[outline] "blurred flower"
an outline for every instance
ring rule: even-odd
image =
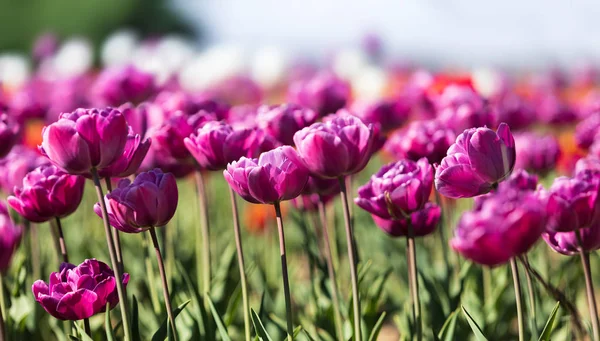
[[[515,168],[521,168],[536,173],[545,174],[555,168],[561,153],[557,139],[551,135],[541,136],[534,133],[526,132],[515,135],[516,157]]]
[[[349,84],[330,73],[320,73],[307,80],[303,81],[297,81],[291,84],[288,91],[288,101],[315,110],[321,117],[331,113],[334,113],[345,106],[349,100],[351,93],[350,85]]]
[[[142,141],[140,135],[134,133],[131,127],[129,127],[129,132],[123,153],[120,157],[113,162],[110,166],[98,171],[99,177],[126,177],[136,173],[139,169],[151,146],[151,139],[149,138]]]
[[[6,114],[0,112],[0,158],[5,157],[16,143],[18,139],[19,135],[19,125],[15,122]]]
[[[128,102],[138,103],[148,98],[155,89],[153,75],[142,71],[131,65],[120,66],[104,69],[97,78],[91,91],[97,105],[106,106],[118,106]]]
[[[514,257],[526,253],[539,238],[544,230],[547,220],[544,201],[534,192],[509,189],[494,193],[486,198],[475,210],[465,212],[459,220],[454,237],[450,242],[452,248],[467,258],[477,263],[490,266],[495,266],[505,263]]]
[[[591,252],[600,249],[600,227],[597,223],[588,228],[580,229],[579,231],[581,239],[581,243],[579,242],[575,231],[567,232],[562,232],[546,231],[542,236],[548,245],[556,252],[566,255],[572,255],[577,254],[582,247],[585,252]]]
[[[600,175],[600,158],[592,156],[588,156],[588,157],[580,159],[577,161],[575,169],[575,174],[577,175],[584,172],[589,171],[597,175]]]
[[[117,109],[108,108],[104,109],[78,109],[70,113],[62,113],[58,121],[44,128],[43,133],[43,140],[40,150],[46,156],[56,165],[68,173],[89,175],[92,169],[101,170],[110,166],[123,155],[123,151],[127,142],[128,126],[124,116]]]
[[[356,173],[363,169],[371,158],[374,139],[374,130],[372,125],[365,125],[360,119],[350,115],[336,116],[325,123],[316,123],[297,132],[294,136],[294,141],[299,154],[311,173],[321,178],[335,178]]]
[[[352,106],[352,112],[356,114],[366,124],[370,123],[375,125],[379,125],[382,132],[384,133],[392,131],[405,123],[408,119],[410,112],[410,107],[406,105],[403,101],[389,100],[383,100],[371,101],[364,100],[355,102]]]
[[[254,128],[257,127],[257,114],[258,106],[254,105],[239,105],[237,106],[233,106],[229,111],[227,118],[229,124],[236,129]]]
[[[340,187],[339,180],[335,179],[324,179],[312,176],[310,176],[303,190],[303,194],[317,194],[323,196],[329,196],[337,194],[341,191]]]
[[[405,128],[393,133],[385,144],[384,149],[398,159],[408,159],[416,161],[424,157],[432,164],[439,164],[454,141],[456,137],[453,131],[437,120],[428,120],[426,121],[415,121],[411,123]]]
[[[588,228],[594,221],[600,217],[600,201],[598,197],[600,186],[600,178],[595,177],[591,171],[585,170],[577,174],[574,178],[564,177],[559,177],[555,179],[549,190],[550,195],[547,208],[550,216],[548,227],[548,231],[567,232]]]
[[[293,104],[282,104],[284,105],[272,106],[264,105],[258,108],[256,118],[257,126],[283,144],[288,145],[294,145],[293,137],[296,132],[316,122],[318,118],[316,113],[312,110]]]
[[[496,113],[481,96],[474,91],[471,87],[454,85],[450,85],[445,88],[441,94],[436,100],[437,114],[438,119],[444,124],[457,133],[469,128],[485,127],[495,127],[497,120]]]
[[[153,141],[152,148],[167,156],[179,161],[184,161],[188,160],[192,157],[184,143],[184,139],[195,133],[205,122],[217,120],[213,113],[202,111],[189,116],[181,112],[176,112],[171,116],[158,128],[152,134]]]
[[[167,115],[167,117],[178,111],[180,111],[187,115],[193,115],[201,111],[209,112],[215,115],[218,120],[226,119],[228,114],[229,106],[223,103],[218,101],[209,94],[201,94],[193,96],[187,93],[180,91],[176,92],[164,91],[157,95],[154,104],[158,105]]]
[[[262,89],[258,84],[251,79],[245,76],[234,76],[225,79],[210,87],[207,91],[211,96],[221,102],[226,103],[229,105],[254,104],[259,104],[262,100],[263,96]]]
[[[355,200],[356,204],[370,213],[385,219],[402,219],[407,218],[413,213],[422,209],[429,199],[433,183],[433,170],[427,159],[423,158],[416,162],[405,160],[390,163],[384,166],[376,173],[372,176],[368,183],[358,189],[358,196]]]
[[[9,266],[14,253],[16,250],[20,242],[22,233],[21,229],[14,225],[12,222],[8,212],[3,202],[0,202],[0,273],[5,272]]]
[[[227,165],[227,168],[224,173],[225,178],[233,190],[246,200],[253,203],[273,204],[280,201],[292,199],[298,196],[302,191],[308,179],[308,172],[294,149],[288,146],[281,146],[260,155],[259,159],[251,159],[244,157]]]
[[[576,145],[583,149],[588,149],[594,142],[597,138],[600,139],[600,111],[599,111],[584,119],[584,120],[577,124],[575,132]]]
[[[314,212],[318,210],[318,206],[321,201],[325,205],[335,197],[332,195],[327,195],[323,196],[316,194],[303,194],[291,200],[292,205],[297,209],[303,212]]]
[[[59,272],[53,272],[50,276],[49,285],[41,280],[37,280],[32,287],[33,294],[37,302],[52,316],[61,320],[79,320],[88,318],[106,310],[108,303],[111,309],[117,305],[119,299],[116,288],[116,281],[113,270],[106,264],[95,259],[87,259],[78,266],[68,263],[62,263]],[[129,275],[124,272],[122,281],[125,286],[129,280]]]
[[[42,156],[35,151],[20,145],[16,145],[6,157],[0,160],[0,189],[9,194],[12,194],[15,187],[21,186],[25,175],[39,166],[50,164],[50,160]]]
[[[407,218],[401,219],[388,219],[382,218],[372,213],[372,218],[378,227],[388,234],[395,237],[408,236],[409,232],[409,225],[413,230],[414,236],[419,237],[428,235],[434,231],[441,217],[441,208],[435,204],[427,202],[423,208],[410,214]]]
[[[521,169],[517,169],[504,181],[499,184],[499,188],[503,189],[503,187],[511,187],[515,189],[521,190],[525,190],[536,191],[538,184],[538,180],[537,176],[529,174],[526,170]]]
[[[459,136],[456,141],[449,149],[447,155],[436,169],[435,184],[437,190],[444,196],[455,198],[471,197],[489,192],[493,188],[501,181],[508,177],[514,168],[515,160],[515,142],[509,127],[501,122],[496,132],[487,128],[474,128],[466,130]]]
[[[550,124],[562,124],[574,122],[577,118],[577,113],[571,106],[562,100],[557,95],[550,93],[544,93],[543,95],[535,99],[535,104],[538,120],[543,123]]]
[[[38,37],[35,41],[33,45],[32,52],[32,56],[36,61],[40,61],[48,58],[53,56],[57,52],[59,42],[57,36],[51,33],[45,33]]]
[[[67,174],[53,165],[44,165],[35,169],[26,175],[21,186],[14,189],[14,196],[8,196],[8,202],[11,207],[17,211],[23,217],[30,221],[39,223],[47,221],[53,218],[63,218],[73,213],[78,207],[81,202],[83,195],[85,182],[85,178],[80,176]]]
[[[513,130],[526,129],[536,121],[536,113],[531,103],[513,93],[508,93],[492,103],[497,108],[498,122],[504,122],[510,126]]]
[[[122,179],[116,188],[105,196],[110,222],[113,227],[125,233],[140,233],[152,227],[161,227],[166,225],[174,215],[178,204],[178,192],[176,180],[172,174],[164,173],[158,169],[138,174],[132,183],[129,179]],[[94,210],[98,216],[103,216],[99,203],[95,203]]]

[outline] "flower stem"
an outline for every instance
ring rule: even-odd
[[[84,321],[84,329],[87,335],[91,337],[92,337],[90,323],[88,318],[85,318]]]
[[[515,258],[511,258],[510,263],[513,279],[517,311],[518,333],[519,337],[519,341],[525,341],[524,330],[524,323],[522,301],[520,283],[518,268]]]
[[[124,273],[124,268],[123,261],[121,244],[120,240],[119,231],[115,228],[111,229],[112,236],[116,251],[116,254],[118,265],[120,269],[121,273]],[[112,190],[112,185],[110,177],[106,177],[105,180],[107,191],[109,194]]]
[[[62,256],[63,260],[63,262],[67,263],[69,262],[67,249],[65,241],[61,223],[60,218],[56,217],[55,218],[56,231],[58,232],[58,240],[60,248],[60,252]]]
[[[6,309],[4,297],[4,282],[3,275],[4,274],[0,273],[0,341],[5,341],[6,339],[6,333],[4,321],[4,317],[6,312]]]
[[[249,300],[247,290],[247,285],[245,271],[245,266],[242,243],[238,211],[235,193],[230,187],[231,208],[232,206],[233,223],[235,240],[237,252],[239,266],[241,287],[242,293],[245,336],[246,341],[251,341],[251,331],[249,309]]]
[[[409,279],[410,283],[409,287],[411,292],[413,308],[413,316],[416,329],[417,340],[422,341],[422,333],[421,310],[419,293],[416,251],[413,226],[409,223],[408,227],[407,244],[407,248],[409,267]]]
[[[155,277],[154,276],[154,270],[150,258],[150,248],[149,250],[150,245],[149,238],[147,234],[141,234],[143,235],[144,261],[146,269],[151,301],[155,314],[160,314],[160,306],[157,293],[156,288],[154,281]]]
[[[590,314],[593,336],[593,341],[600,341],[600,330],[598,316],[598,311],[595,298],[593,283],[590,264],[589,253],[585,251],[582,241],[581,235],[579,229],[576,229],[576,235],[577,239],[580,246],[579,249],[579,253],[584,273],[586,286],[586,290],[588,302],[588,307]]]
[[[285,238],[284,234],[282,216],[279,202],[275,202],[274,205],[275,209],[278,228],[279,240],[280,252],[282,271],[286,309],[287,331],[287,337],[288,341],[293,341],[293,320],[291,304],[291,299],[289,282],[287,265],[287,261],[285,243]]]
[[[531,276],[530,272],[525,270],[525,274],[528,291],[530,309],[531,327],[531,331],[535,333],[537,331],[536,308],[535,290]],[[525,254],[521,260],[526,263],[529,263],[528,259]]]
[[[39,254],[40,248],[39,241],[38,228],[36,224],[25,220],[25,227],[29,226],[30,239],[31,259],[33,278],[37,279],[41,277],[41,273],[40,252]]]
[[[341,176],[339,180],[341,191],[341,197],[345,222],[346,237],[350,267],[351,281],[352,286],[353,308],[354,327],[355,341],[359,341],[362,340],[361,327],[361,316],[357,271],[357,265],[355,259],[354,241],[347,195],[345,179]]]
[[[202,266],[202,272],[198,271],[198,281],[203,283],[203,294],[205,295],[207,303],[210,294],[211,278],[211,268],[210,251],[209,228],[208,210],[207,203],[205,183],[201,171],[197,170],[195,174],[200,212],[200,228],[202,243],[201,245],[199,240],[196,241],[196,250],[197,264]]]
[[[163,259],[157,237],[156,232],[154,227],[151,227],[149,230],[156,253],[157,260],[163,287],[163,293],[169,321],[172,327],[173,335],[175,341],[177,341],[178,336],[176,328],[175,321],[172,311],[172,307],[168,288],[168,284],[165,271]]]
[[[114,242],[112,237],[111,230],[109,223],[107,209],[101,184],[96,170],[92,169],[92,175],[98,198],[101,209],[108,249],[112,267],[115,273],[117,290],[121,312],[124,335],[125,340],[132,340],[131,333],[127,300],[122,280],[122,273],[117,260]]]
[[[325,244],[324,246],[324,250],[331,286],[331,291],[333,304],[334,320],[338,340],[343,341],[342,317],[341,317],[337,283],[335,271],[333,264],[330,240],[328,229],[325,205],[321,198],[318,203],[318,208],[320,219],[320,223]]]

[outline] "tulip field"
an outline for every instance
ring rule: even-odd
[[[20,84],[0,84],[0,341],[19,340],[234,340],[372,341],[379,340],[585,340],[600,341],[597,298],[600,294],[600,83],[597,70],[548,70],[530,74],[489,71],[484,78],[475,72],[389,67],[365,50],[370,68],[377,68],[383,77],[376,92],[330,65],[289,65],[277,80],[265,83],[259,75],[237,71],[197,87],[189,86],[189,64],[151,69],[133,61],[120,65],[102,65],[65,76],[56,65],[56,47],[45,37],[34,56],[32,73]],[[157,45],[154,40],[143,46],[151,55]]]

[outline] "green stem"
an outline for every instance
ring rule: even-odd
[[[143,243],[145,263],[150,294],[152,304],[155,314],[160,314],[160,305],[156,288],[154,281],[155,277],[154,273],[154,269],[151,262],[150,255],[150,248],[149,250],[150,245],[149,238],[147,234],[143,234]]]
[[[525,270],[525,274],[528,291],[530,310],[531,324],[531,328],[532,332],[537,332],[537,324],[536,307],[535,290],[531,276],[530,272]],[[522,260],[527,263],[529,263],[528,259],[526,255],[524,255]]]
[[[589,312],[592,326],[593,338],[594,341],[600,341],[600,330],[598,316],[598,311],[596,303],[590,264],[589,253],[585,251],[582,241],[581,235],[579,229],[576,229],[576,235],[577,239],[580,246],[579,249],[579,253],[584,273]]]
[[[55,222],[56,230],[58,234],[58,241],[60,249],[60,252],[62,256],[63,260],[63,262],[67,263],[69,262],[67,249],[65,241],[61,222],[60,218],[56,217],[55,218]]]
[[[197,170],[195,173],[200,213],[200,228],[202,243],[201,245],[199,240],[196,241],[197,250],[196,248],[197,264],[202,266],[202,272],[198,271],[199,281],[203,283],[203,293],[205,296],[207,301],[210,294],[211,278],[211,270],[209,228],[208,210],[207,203],[205,183],[201,171]]]
[[[31,258],[33,277],[37,279],[41,278],[40,248],[39,241],[38,228],[36,224],[26,221],[26,227],[29,226],[30,238]]]
[[[242,293],[245,334],[246,341],[251,341],[251,325],[250,327],[249,301],[247,289],[247,285],[245,271],[245,266],[242,243],[238,211],[235,193],[230,187],[230,195],[233,219],[234,235],[236,245],[238,260]]]
[[[293,320],[291,302],[290,288],[289,281],[288,273],[286,252],[285,241],[281,211],[279,202],[275,202],[274,205],[275,209],[278,228],[279,239],[280,253],[282,272],[286,310],[287,332],[287,337],[288,341],[293,341]]]
[[[102,218],[104,226],[108,249],[112,267],[115,273],[117,290],[121,313],[125,341],[132,340],[131,333],[127,298],[122,280],[123,277],[117,260],[115,247],[111,232],[111,228],[109,224],[107,209],[103,192],[99,177],[96,169],[92,169],[91,171],[99,202],[102,212]]]
[[[518,268],[515,258],[511,258],[510,263],[513,279],[517,311],[518,333],[519,337],[519,341],[525,341],[524,330],[524,322],[522,302],[520,283]]]
[[[357,270],[356,271],[357,266],[355,258],[354,240],[352,227],[351,224],[350,210],[349,208],[345,181],[343,177],[339,177],[339,181],[341,190],[341,197],[345,222],[346,238],[350,268],[352,289],[354,328],[355,340],[358,341],[362,340],[361,327],[361,316],[359,292]]]
[[[6,339],[6,332],[5,327],[4,318],[6,311],[5,301],[4,296],[4,280],[3,275],[0,271],[0,341],[5,341]]]
[[[124,266],[123,262],[121,242],[120,239],[119,232],[117,229],[113,228],[111,231],[114,245],[115,245],[117,261],[121,273],[124,273]],[[106,187],[107,189],[107,193],[110,193],[112,190],[112,183],[110,177],[106,177],[105,180]]]
[[[408,228],[407,245],[407,249],[409,265],[409,279],[411,283],[410,287],[412,299],[413,309],[413,316],[416,329],[417,339],[418,341],[422,341],[422,333],[421,310],[419,293],[417,264],[416,253],[415,241],[414,236],[414,231],[412,226],[409,222]]]
[[[170,298],[169,293],[168,284],[165,271],[163,257],[162,257],[158,241],[156,234],[155,228],[152,226],[149,230],[155,251],[156,251],[156,256],[163,287],[163,293],[167,312],[169,321],[172,327],[173,335],[175,341],[177,341],[178,337],[177,331]]]
[[[90,323],[88,318],[85,318],[84,321],[84,329],[86,333],[90,338],[92,337]]]

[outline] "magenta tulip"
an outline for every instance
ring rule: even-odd
[[[432,233],[435,229],[441,217],[441,208],[435,204],[431,203],[427,203],[423,208],[410,214],[408,218],[400,219],[384,219],[372,213],[372,217],[376,225],[389,235],[394,237],[409,236],[409,224],[412,229],[415,237],[421,237]]]
[[[439,164],[446,154],[449,148],[454,142],[456,136],[453,131],[437,120],[427,120],[425,121],[417,121],[413,122],[407,127],[392,134],[389,138],[384,147],[385,150],[394,156],[399,159],[407,159],[416,161],[424,157],[432,164]]]
[[[169,173],[164,173],[158,169],[138,174],[132,183],[129,179],[122,179],[114,190],[105,196],[111,225],[122,232],[129,233],[140,233],[152,227],[164,226],[174,217],[178,202],[178,191],[175,177]],[[100,216],[102,215],[100,204],[96,203],[93,210]]]
[[[579,242],[575,231],[567,232],[562,232],[546,231],[542,236],[546,243],[556,252],[566,255],[573,255],[578,254],[581,249],[586,252],[591,252],[600,249],[600,225],[596,224],[593,226],[580,230],[581,244]]]
[[[61,320],[82,320],[105,311],[108,303],[111,309],[115,307],[119,300],[117,293],[115,275],[108,265],[95,259],[88,259],[78,266],[67,263],[61,264],[59,272],[52,273],[48,284],[41,280],[37,280],[32,287],[33,294],[37,302],[52,316]],[[126,272],[123,276],[122,283],[126,286],[129,280],[129,276]]]
[[[16,145],[6,157],[0,160],[0,189],[9,194],[13,194],[14,188],[22,185],[24,177],[31,171],[40,166],[50,164],[50,161],[35,151],[22,145]]]
[[[356,173],[363,169],[371,158],[374,139],[374,130],[372,125],[365,125],[359,118],[349,115],[342,115],[323,123],[316,123],[297,132],[294,136],[294,141],[300,156],[311,173],[321,178],[337,178]]]
[[[578,146],[583,149],[587,149],[593,144],[596,139],[600,139],[600,111],[599,111],[592,114],[579,123],[576,127],[575,135],[575,139]]]
[[[363,122],[378,125],[383,133],[389,132],[403,125],[408,119],[410,112],[410,106],[405,105],[404,101],[388,100],[366,101],[356,101],[352,106],[352,110]]]
[[[8,196],[8,202],[12,208],[25,218],[30,221],[39,223],[47,221],[53,218],[63,218],[73,213],[79,205],[83,196],[85,182],[85,178],[75,175],[71,175],[62,171],[53,165],[44,165],[35,169],[26,175],[24,179],[21,187],[15,188],[14,192],[14,196]]]
[[[303,128],[315,123],[318,117],[313,110],[304,108],[293,104],[284,104],[277,106],[270,106],[264,105],[258,108],[256,118],[257,126],[283,144],[288,145],[294,145],[293,137],[296,132]]]
[[[592,171],[582,171],[573,178],[565,177],[556,178],[549,191],[548,212],[550,216],[549,226],[548,227],[549,231],[568,232],[588,228],[600,215],[600,200],[599,196],[600,184],[599,178],[594,176]]]
[[[146,139],[142,141],[140,135],[134,133],[130,126],[129,132],[123,154],[108,167],[98,171],[99,177],[126,177],[136,173],[140,167],[149,150],[151,143],[151,139]]]
[[[515,136],[516,156],[515,169],[521,168],[535,173],[546,174],[555,168],[561,153],[559,144],[556,138],[550,135],[542,136],[532,133],[520,133]]]
[[[0,159],[7,155],[18,140],[19,134],[19,125],[11,119],[10,119],[8,115],[0,112]]]
[[[436,101],[437,113],[438,119],[449,128],[454,130],[457,134],[466,129],[487,126],[492,127],[496,126],[497,118],[497,114],[486,102],[482,97],[471,88],[464,86],[452,85],[445,88],[443,92]]]
[[[191,116],[187,116],[181,112],[174,113],[163,125],[154,131],[152,135],[153,141],[152,149],[160,150],[159,152],[178,161],[189,161],[192,157],[185,145],[184,139],[197,131],[204,123],[216,120],[216,116],[212,113],[202,111]]]
[[[455,198],[471,197],[487,193],[501,181],[510,175],[514,167],[516,155],[514,139],[507,124],[501,123],[496,132],[487,128],[474,128],[466,130],[459,136],[456,141],[448,150],[447,155],[436,169],[435,184],[437,190],[444,196]]]
[[[599,176],[600,176],[600,158],[592,156],[588,156],[588,157],[578,160],[575,167],[575,173],[576,175],[588,171]]]
[[[110,166],[123,155],[123,151],[127,142],[128,126],[124,116],[117,109],[107,108],[102,110],[96,109],[78,109],[70,113],[61,114],[59,120],[43,129],[43,141],[40,150],[45,155],[56,165],[67,173],[89,175],[92,169],[101,170]]]
[[[155,89],[154,78],[152,74],[142,71],[131,65],[108,68],[102,71],[96,80],[91,90],[96,104],[104,106],[118,106],[128,102],[138,103],[149,97]]]
[[[344,107],[347,103],[351,94],[351,89],[348,83],[338,78],[331,73],[320,73],[307,80],[301,81],[297,81],[291,84],[289,88],[287,97],[289,102],[313,109],[321,116],[333,113]]]
[[[504,95],[499,99],[491,104],[497,106],[498,122],[505,122],[513,129],[525,129],[532,125],[536,119],[536,113],[532,104],[512,92]]]
[[[2,202],[0,202],[0,274],[7,270],[14,254],[20,242],[22,233],[21,229],[13,224],[6,208]]]
[[[216,120],[222,120],[227,118],[229,106],[216,100],[211,95],[207,96],[202,94],[198,95],[191,95],[187,93],[179,91],[177,92],[163,91],[156,96],[154,103],[169,116],[179,111],[180,111],[186,115],[190,116],[202,111],[212,113],[216,116]]]
[[[285,200],[289,200],[299,196],[308,180],[308,172],[294,149],[288,146],[281,146],[260,155],[259,159],[252,159],[244,157],[227,165],[227,169],[224,172],[224,177],[234,191],[247,201],[254,203],[273,204]]]

